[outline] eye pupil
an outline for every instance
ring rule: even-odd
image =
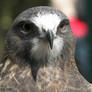
[[[31,28],[29,23],[25,23],[23,26],[23,30],[25,31],[29,31]]]

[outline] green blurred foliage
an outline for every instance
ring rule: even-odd
[[[27,9],[35,6],[47,6],[48,4],[48,0],[0,0],[0,56],[1,58],[4,46],[4,42],[6,35],[6,34],[10,27],[13,21],[16,17],[18,14]]]

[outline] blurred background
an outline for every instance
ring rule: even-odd
[[[91,9],[92,0],[0,0],[0,60],[3,54],[4,44],[4,42],[5,38],[8,31],[11,26],[11,25],[18,14],[27,9],[35,6],[49,6],[54,7],[64,12],[65,15],[69,18],[73,34],[74,34],[75,38],[77,38],[78,42],[78,46],[77,44],[79,50],[76,55],[78,56],[78,54],[81,61],[82,59],[83,63],[86,62],[87,62],[87,63],[90,67],[91,68],[87,71],[89,72],[88,74],[92,75],[91,73],[92,69],[92,61],[91,63],[92,59],[92,35],[91,37],[92,33],[92,14]],[[90,78],[91,80],[92,76],[90,76]],[[85,68],[84,65],[83,67]]]

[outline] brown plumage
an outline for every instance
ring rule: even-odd
[[[46,62],[41,60],[38,61],[40,62],[35,61],[35,59],[30,58],[28,51],[30,50],[29,46],[31,47],[28,42],[27,42],[29,38],[25,40],[26,44],[23,44],[20,36],[15,35],[10,31],[7,38],[5,50],[8,50],[6,51],[5,52],[5,56],[0,64],[0,92],[92,92],[92,85],[85,80],[79,72],[76,66],[74,59],[74,51],[75,43],[71,32],[68,33],[65,39],[66,44],[63,48],[62,53],[54,59],[51,58],[51,61]],[[46,11],[49,9],[52,9],[52,14],[54,9],[45,7]],[[36,10],[39,9],[38,10],[42,8],[41,6],[41,8],[36,8]],[[27,47],[23,49],[23,45]],[[13,39],[9,39],[10,36]],[[19,21],[15,22],[14,25]],[[45,8],[41,9],[44,10],[44,9]],[[13,43],[10,42],[13,41]],[[24,38],[23,41],[24,43]],[[18,20],[18,18],[16,19]],[[21,44],[21,48],[20,46]],[[34,10],[35,12],[35,9]]]

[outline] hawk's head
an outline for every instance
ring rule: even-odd
[[[55,59],[59,56],[67,56],[65,55],[66,53],[68,57],[68,48],[70,41],[69,37],[71,32],[70,30],[70,26],[69,21],[65,15],[61,12],[60,11],[53,8],[47,7],[34,7],[36,8],[31,8],[25,11],[18,16],[14,22],[9,32],[8,31],[7,40],[7,50],[10,57],[10,58],[14,58],[16,57],[22,59],[32,59],[32,58],[37,61],[42,61],[47,60],[51,61]]]

